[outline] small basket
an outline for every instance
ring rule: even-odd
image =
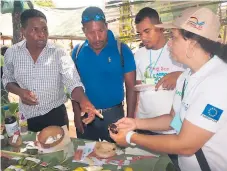
[[[59,144],[63,139],[65,134],[63,128],[62,128],[58,126],[51,126],[44,128],[37,136],[37,138],[39,142],[43,149],[44,147],[45,149],[53,147]],[[45,144],[45,143],[49,136],[55,136],[57,135],[60,134],[61,136],[61,138],[54,142],[50,144]],[[54,135],[53,134],[54,131]]]
[[[115,144],[107,142],[96,142],[96,144],[93,153],[94,151],[94,153],[96,157],[105,159],[110,158],[116,155],[116,148],[117,148]]]

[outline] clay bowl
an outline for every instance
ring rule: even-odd
[[[116,148],[117,148],[115,144],[107,142],[96,142],[95,148],[94,149],[94,153],[97,157],[102,158],[110,158],[116,155]]]
[[[45,149],[53,147],[57,145],[63,140],[64,136],[64,131],[62,127],[58,126],[49,126],[45,128],[37,135],[37,139],[42,147],[43,148],[47,148]],[[56,141],[52,142],[54,143],[49,144],[45,144],[45,143],[48,138],[48,137],[52,136],[53,137],[57,137],[58,134],[62,135],[61,136],[61,138]]]

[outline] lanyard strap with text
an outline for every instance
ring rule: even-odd
[[[151,49],[150,52],[150,67],[151,65],[150,77],[152,77],[152,75],[153,71],[156,66],[158,61],[160,58],[163,51],[164,47],[163,47],[155,63],[153,67],[152,68],[151,54]]]

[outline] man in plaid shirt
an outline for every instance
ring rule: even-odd
[[[35,132],[39,131],[48,126],[53,125],[61,126],[68,125],[68,117],[64,104],[67,100],[64,90],[65,86],[71,95],[72,100],[78,102],[80,106],[81,112],[85,112],[92,116],[100,114],[94,107],[87,98],[84,93],[84,89],[77,71],[71,57],[66,54],[63,50],[47,42],[48,36],[47,18],[42,12],[34,9],[24,11],[21,15],[21,27],[22,33],[25,38],[26,39],[14,45],[5,52],[5,65],[3,69],[3,83],[6,90],[20,96],[19,107],[19,112],[27,118],[28,124],[28,129]]]

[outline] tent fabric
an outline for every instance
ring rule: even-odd
[[[58,10],[49,8],[45,8],[35,7],[35,9],[37,9],[41,11],[45,14],[47,18],[47,22],[49,30],[49,34],[51,37],[72,36],[77,37],[77,35],[79,39],[80,36],[83,37],[81,30],[81,27],[78,19],[79,19],[80,12],[76,10]],[[0,14],[0,22],[1,24],[0,31],[2,35],[12,37],[13,33],[12,20],[12,15],[9,13],[5,14]]]
[[[67,39],[80,40],[84,39],[84,35],[82,31],[81,16],[82,12],[85,8],[73,9],[59,9],[39,7],[35,6],[35,8],[41,11],[45,14],[47,18],[47,22],[49,30],[49,34],[50,38],[63,39]],[[183,10],[188,7],[193,6],[207,6],[217,13],[218,5],[222,2],[203,1],[205,2],[191,1],[175,1],[171,2],[159,1],[154,2],[150,2],[141,4],[136,4],[131,7],[132,12],[132,16],[123,16],[126,17],[130,17],[134,18],[136,13],[142,8],[146,6],[152,7],[158,11],[161,17],[162,22],[166,22],[170,21]],[[106,6],[104,10],[108,22],[108,27],[113,31],[116,36],[119,36],[119,29],[120,5],[114,7],[110,7]],[[1,25],[0,30],[3,36],[7,36],[12,37],[13,33],[12,21],[12,17],[10,13],[5,14],[0,14],[0,21]],[[134,27],[134,22],[132,22],[131,27]],[[121,24],[125,24],[122,21]]]

